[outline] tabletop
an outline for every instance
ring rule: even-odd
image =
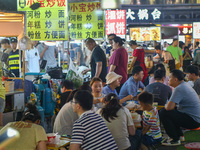
[[[70,139],[66,138],[61,138],[59,142],[55,143],[47,143],[47,149],[55,150],[59,150],[61,148],[66,146],[70,144]]]

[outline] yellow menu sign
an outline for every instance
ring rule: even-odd
[[[33,40],[68,40],[68,31],[67,10],[67,0],[18,0],[18,11],[26,11],[27,25],[27,35]],[[33,10],[29,7],[36,3],[40,3],[40,7],[37,10]]]
[[[69,27],[70,34],[70,38],[73,39],[83,39],[90,38],[99,39],[104,37],[104,14],[102,10],[100,10],[100,2],[80,2],[76,3],[69,3],[69,21],[70,29]]]

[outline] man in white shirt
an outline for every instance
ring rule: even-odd
[[[33,72],[37,73],[40,72],[40,68],[39,64],[40,56],[37,48],[35,47],[37,43],[37,41],[32,41],[32,49],[30,50],[26,50],[25,53],[25,62],[26,66],[25,69],[26,67],[26,72]]]

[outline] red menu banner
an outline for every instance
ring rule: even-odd
[[[106,35],[112,34],[121,35],[125,35],[126,33],[126,10],[107,10],[106,13]]]

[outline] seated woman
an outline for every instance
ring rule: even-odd
[[[129,149],[134,150],[138,150],[140,146],[140,142],[141,136],[137,136],[140,134],[136,133],[135,134],[135,129],[133,121],[130,113],[128,109],[124,107],[122,107],[119,103],[119,99],[117,95],[112,93],[109,93],[105,98],[105,106],[97,111],[98,114],[101,115],[106,124],[114,139],[119,149],[120,150]],[[136,136],[134,135],[137,134]]]
[[[46,150],[46,144],[47,138],[46,133],[43,127],[39,125],[41,120],[41,116],[35,105],[29,103],[27,106],[28,109],[24,112],[22,119],[22,121],[16,122],[11,122],[6,125],[0,132],[2,132],[8,128],[9,127],[11,127],[15,129],[20,133],[20,139],[12,143],[8,146],[7,145],[6,150],[18,149],[23,150]]]
[[[120,82],[122,78],[122,76],[117,74],[114,72],[109,72],[106,77],[106,84],[108,84],[104,87],[103,88],[102,92],[104,95],[108,95],[109,93],[113,93],[115,94],[120,98],[116,90],[116,88],[120,86]],[[120,104],[121,104],[127,101],[128,100],[132,100],[133,98],[133,96],[131,95],[129,95],[127,96],[122,99],[120,99]]]
[[[97,77],[95,77],[91,80],[90,85],[92,89],[93,101],[93,106],[94,104],[93,109],[95,112],[100,108],[102,108],[105,95],[102,93],[103,85],[103,83],[101,79]]]
[[[155,71],[159,69],[164,70],[165,71],[165,75],[166,75],[166,70],[164,65],[160,63],[161,64],[157,64],[155,67]],[[168,79],[169,81],[169,77],[167,76],[165,76],[165,78],[163,85],[164,84],[169,86]],[[154,77],[151,77],[149,83],[150,84],[155,82]]]

